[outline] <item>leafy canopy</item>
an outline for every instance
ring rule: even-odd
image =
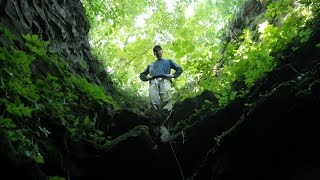
[[[267,0],[258,2],[267,7],[265,13],[256,17],[258,20],[256,26],[241,29],[240,37],[234,37],[229,41],[225,41],[226,37],[230,37],[229,28],[238,16],[245,14],[244,10],[245,4],[252,1],[246,0],[201,0],[197,1],[175,0],[138,0],[134,1],[126,0],[97,0],[93,1],[82,0],[91,24],[90,39],[95,55],[101,60],[117,85],[119,89],[132,97],[125,100],[139,102],[136,97],[143,98],[147,93],[147,84],[139,80],[138,76],[146,67],[151,62],[155,60],[151,48],[156,44],[160,44],[164,50],[164,58],[173,59],[185,69],[183,75],[176,80],[174,84],[177,99],[181,100],[199,93],[206,89],[212,91],[219,100],[221,105],[225,105],[237,96],[245,94],[254,83],[275,67],[278,61],[271,54],[284,50],[296,42],[302,43],[308,40],[313,31],[311,25],[319,9],[319,2],[290,0],[269,1]],[[235,81],[243,81],[244,87],[240,90],[232,90]]]

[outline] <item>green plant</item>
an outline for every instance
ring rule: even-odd
[[[0,120],[1,133],[4,134],[4,139],[9,149],[8,154],[13,160],[17,156],[22,156],[29,158],[37,163],[44,163],[44,156],[43,151],[38,147],[43,147],[43,142],[46,142],[52,133],[47,125],[52,123],[62,125],[67,128],[75,128],[77,134],[73,134],[72,137],[80,137],[85,129],[86,134],[81,138],[87,138],[91,139],[93,143],[100,142],[104,140],[100,131],[95,129],[95,120],[90,124],[89,118],[85,118],[82,126],[73,126],[77,120],[75,117],[83,116],[90,108],[83,105],[88,104],[95,106],[108,106],[108,111],[116,110],[117,106],[117,102],[105,92],[103,88],[96,84],[72,72],[67,61],[58,55],[47,51],[49,45],[49,41],[43,41],[36,35],[27,34],[21,36],[24,43],[24,47],[17,46],[17,38],[7,29],[3,26],[0,26],[1,36],[6,39],[10,39],[9,44],[0,47],[0,64],[2,68],[0,70],[0,93],[4,95],[0,99],[0,105],[2,109]],[[37,73],[33,71],[39,61],[43,66],[47,66],[48,72]]]

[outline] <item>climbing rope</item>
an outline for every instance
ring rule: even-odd
[[[171,139],[171,135],[169,133],[169,142],[172,152],[179,167],[180,172],[182,177],[182,180],[185,180],[181,165],[180,164],[180,163],[175,153],[174,149],[172,145]],[[164,126],[164,125],[171,115],[172,113],[172,109],[169,114],[165,120],[161,125],[160,127],[163,126]],[[155,139],[156,139],[160,132],[160,129],[159,132],[158,131],[154,139],[153,138],[153,143]],[[169,130],[169,127],[168,128]]]
[[[174,151],[171,141],[171,137],[170,135],[169,142],[170,146],[176,161],[179,167],[180,172],[183,180],[185,180],[183,172],[181,166],[177,157]]]
[[[159,127],[164,126],[165,122],[168,120],[172,113],[172,109],[169,114],[165,120],[161,125],[161,126]],[[152,141],[155,145],[157,143],[154,143],[156,138],[157,138],[160,132],[160,130],[159,130]]]

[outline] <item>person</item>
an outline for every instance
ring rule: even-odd
[[[149,81],[149,96],[151,103],[153,109],[161,111],[162,110],[169,112],[172,110],[173,106],[171,94],[171,90],[172,78],[176,78],[180,76],[183,71],[182,67],[177,64],[177,63],[170,59],[165,59],[162,57],[163,53],[161,46],[157,45],[153,47],[153,52],[157,59],[146,67],[146,68],[140,75],[140,79],[143,81]],[[171,73],[171,69],[174,69],[175,71],[172,75]]]
[[[150,63],[142,73],[140,73],[140,79],[143,81],[149,81],[149,96],[153,110],[157,111],[157,113],[153,113],[160,116],[159,119],[157,117],[153,123],[155,126],[154,131],[157,138],[159,133],[161,134],[160,139],[162,143],[167,143],[170,138],[170,134],[168,130],[164,125],[165,122],[163,116],[167,116],[168,113],[172,111],[173,105],[171,94],[172,78],[176,78],[180,76],[183,71],[182,67],[170,59],[165,59],[162,57],[163,53],[161,46],[157,45],[153,47],[153,53],[157,58],[154,62]],[[157,142],[153,148],[155,150],[159,149],[158,148]],[[171,69],[174,69],[175,71],[172,75],[171,73]],[[159,142],[159,139],[155,140]]]

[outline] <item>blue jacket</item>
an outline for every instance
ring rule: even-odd
[[[174,78],[176,78],[180,76],[182,74],[183,70],[180,66],[173,61],[173,60],[160,59],[148,65],[146,69],[141,73],[140,74],[140,79],[143,81],[147,81],[151,79],[147,78],[147,75],[150,74],[151,78],[152,79],[160,77],[166,78],[165,74],[169,74],[171,73],[171,69],[174,69],[175,71],[174,75],[173,73]]]

